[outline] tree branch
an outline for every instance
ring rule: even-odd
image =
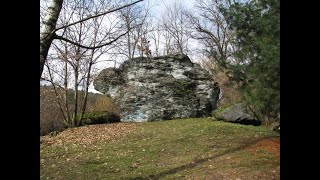
[[[76,42],[74,42],[68,39],[61,36],[55,34],[54,37],[54,39],[59,39],[70,43],[79,47],[87,49],[95,49],[100,48],[104,46],[109,45],[113,43],[119,39],[121,37],[127,34],[127,33],[131,30],[127,31],[111,41],[108,42],[100,45],[96,46],[89,47],[89,46],[82,45]]]
[[[134,2],[120,7],[104,12],[96,15],[90,16],[80,20],[64,26],[60,27],[55,29],[55,32],[61,29],[77,24],[88,20],[94,18],[110,13],[114,12],[127,7],[143,1],[144,0],[138,0]]]
[[[60,85],[56,83],[49,79],[47,79],[43,77],[41,77],[40,80],[48,82],[50,82],[52,86],[53,85],[60,87],[59,88],[63,89],[65,88]]]

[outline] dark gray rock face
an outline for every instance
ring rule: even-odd
[[[199,65],[191,62],[188,56],[184,55],[172,55],[152,58],[136,58],[126,61],[118,68],[108,68],[102,71],[94,81],[94,88],[98,91],[111,96],[119,107],[122,113],[121,121],[125,122],[132,121],[137,122],[161,120],[166,120],[178,118],[208,117],[216,107],[219,95],[219,87],[212,79],[208,71],[202,69]]]
[[[218,120],[221,120],[229,122],[242,124],[249,125],[261,125],[261,121],[255,118],[254,115],[247,110],[246,104],[242,103],[238,103],[238,104],[233,105],[223,110],[216,110],[219,112],[213,112],[213,116]]]

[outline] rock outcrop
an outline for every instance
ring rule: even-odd
[[[261,125],[261,121],[256,118],[255,117],[251,112],[247,110],[247,108],[246,104],[242,103],[238,103],[229,107],[221,109],[219,109],[213,112],[213,116],[215,119],[229,122],[242,124],[249,125]]]
[[[203,69],[197,64],[191,62],[188,56],[184,55],[174,55],[170,56],[166,56],[151,58],[140,57],[125,61],[119,68],[109,68],[102,70],[94,82],[94,88],[98,91],[111,96],[122,112],[121,117],[121,121],[126,122],[130,121],[141,122],[145,121],[166,120],[180,118],[209,117],[216,106],[219,95],[219,88],[216,82],[212,81],[212,75],[207,71]]]

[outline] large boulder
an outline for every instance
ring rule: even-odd
[[[123,75],[122,71],[120,69],[116,68],[106,68],[100,72],[98,78],[95,79],[94,84],[94,88],[100,92],[105,94],[106,93],[112,96],[113,98],[116,94],[115,93],[117,92],[120,86],[124,84]]]
[[[216,82],[212,81],[212,75],[207,71],[203,69],[197,64],[191,62],[188,56],[184,55],[173,55],[151,58],[140,57],[125,61],[119,68],[108,68],[102,71],[94,81],[94,88],[99,91],[112,97],[121,110],[121,121],[125,122],[130,121],[141,122],[145,121],[166,120],[178,118],[208,117],[216,107],[217,102],[219,95],[219,88]]]
[[[261,121],[256,118],[250,111],[248,111],[247,105],[244,103],[239,103],[230,106],[226,108],[218,109],[213,112],[213,116],[215,119],[224,121],[229,122],[242,124],[249,125],[261,125]]]

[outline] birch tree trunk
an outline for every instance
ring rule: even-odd
[[[62,7],[63,1],[64,0],[52,0],[51,3],[48,8],[48,11],[44,19],[43,24],[40,30],[40,78],[42,74],[46,58],[51,44],[55,34],[55,30],[57,21]]]

